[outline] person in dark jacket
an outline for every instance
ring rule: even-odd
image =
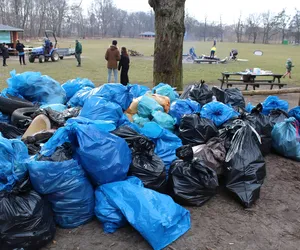
[[[119,72],[121,69],[121,83],[126,86],[129,82],[128,73],[129,69],[130,61],[127,51],[128,50],[124,47],[122,47],[121,50],[121,57],[118,68]]]
[[[82,47],[81,43],[77,40],[76,40],[75,55],[76,58],[78,63],[77,67],[81,67],[81,61]]]
[[[18,41],[17,39],[16,50],[17,50],[19,55],[19,61],[21,66],[23,61],[23,65],[26,65],[25,60],[25,53],[24,48],[25,48],[24,44],[20,43],[19,39]]]
[[[0,49],[2,53],[3,61],[3,65],[4,67],[9,65],[6,64],[7,57],[8,59],[9,57],[8,48],[7,48],[5,43],[3,43]]]

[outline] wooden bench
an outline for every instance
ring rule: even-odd
[[[224,84],[228,85],[227,86],[227,88],[231,87],[234,85],[236,85],[245,86],[245,90],[248,90],[248,86],[252,86],[254,90],[262,85],[263,86],[270,86],[271,91],[272,90],[274,86],[278,86],[279,88],[280,89],[287,85],[287,84],[280,83],[276,83],[271,80],[261,80],[254,82],[245,82],[242,80],[235,79],[231,79],[227,82],[226,80],[224,83],[223,79],[218,79],[221,83],[221,89],[222,89]]]

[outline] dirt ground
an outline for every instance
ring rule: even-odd
[[[192,228],[188,232],[166,249],[175,250],[266,250],[270,249],[275,250],[293,250],[300,249],[300,163],[292,161],[276,155],[270,155],[266,157],[267,171],[267,177],[261,191],[261,199],[250,209],[245,209],[221,188],[216,196],[202,207],[198,208],[187,208],[191,213]],[[115,234],[105,234],[100,223],[96,220],[84,226],[71,230],[57,229],[55,240],[43,249],[68,250],[74,250],[85,249],[91,250],[110,249],[114,250],[151,249],[145,240],[131,227],[120,229]],[[291,107],[297,106],[299,94],[280,95],[281,98],[289,101]],[[264,100],[266,96],[256,96],[254,97],[246,97],[246,102],[250,101],[254,104]]]

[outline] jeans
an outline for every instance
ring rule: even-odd
[[[118,83],[118,69],[108,69],[108,78],[107,83],[110,83],[111,81],[111,75],[113,71],[115,83]]]

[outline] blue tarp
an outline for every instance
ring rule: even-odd
[[[113,232],[118,228],[125,225],[125,218],[149,243],[155,250],[163,249],[181,236],[189,230],[191,226],[190,221],[190,215],[189,211],[174,202],[171,197],[143,187],[142,181],[135,177],[130,177],[125,181],[108,184],[100,186],[96,191],[96,203],[95,212],[98,218],[104,225],[104,230],[109,233]]]
[[[93,89],[90,87],[84,87],[73,95],[73,97],[69,100],[68,105],[70,105],[72,107],[82,107],[87,99],[88,99],[90,95],[90,91]]]
[[[160,95],[169,97],[171,103],[177,99],[179,98],[179,94],[175,91],[176,90],[169,85],[164,83],[160,83],[152,89],[152,92]]]
[[[273,129],[272,134],[272,144],[274,149],[279,153],[284,156],[295,160],[300,161],[300,125],[298,121],[294,118],[293,117],[285,120],[285,122],[279,123],[276,124]]]
[[[26,161],[29,160],[28,150],[25,144],[21,141],[16,139],[10,140],[3,137],[0,132],[0,191],[5,190],[10,191],[13,187],[15,183],[25,177],[27,170],[26,165]]]
[[[279,97],[275,96],[270,96],[266,98],[266,100],[261,104],[263,105],[263,109],[262,113],[265,115],[269,115],[271,111],[276,109],[280,109],[284,111],[288,112],[289,106],[288,102],[284,100],[279,99]]]
[[[169,114],[174,118],[176,119],[176,124],[179,125],[180,123],[181,118],[186,114],[200,113],[201,109],[201,107],[199,103],[191,100],[192,99],[187,99],[181,100],[183,99],[179,99],[174,102],[171,105]]]
[[[88,79],[84,78],[85,79],[79,78],[75,78],[77,79],[70,80],[63,84],[62,87],[65,91],[66,92],[67,100],[68,101],[80,90],[86,87],[95,88],[95,86],[93,82]]]
[[[296,107],[290,110],[288,114],[289,114],[290,117],[293,117],[297,119],[299,123],[300,121],[300,106]]]
[[[43,75],[39,72],[25,72],[18,75],[15,70],[10,72],[11,76],[7,81],[8,85],[8,94],[15,96],[21,95],[27,100],[33,102],[37,102],[43,104],[64,104],[66,101],[66,94],[64,90],[59,83],[50,77]]]
[[[86,176],[83,170],[76,160],[72,160],[60,162],[44,161],[37,161],[33,160],[28,164],[28,168],[31,182],[35,190],[40,193],[46,195],[52,206],[54,213],[56,223],[63,228],[75,228],[90,221],[93,217],[94,213],[94,191],[92,186]]]
[[[213,121],[216,126],[220,126],[224,123],[233,118],[235,118],[239,116],[239,115],[240,114],[230,107],[220,102],[211,102],[209,103],[204,105],[200,113],[201,115],[201,117],[209,119]]]

